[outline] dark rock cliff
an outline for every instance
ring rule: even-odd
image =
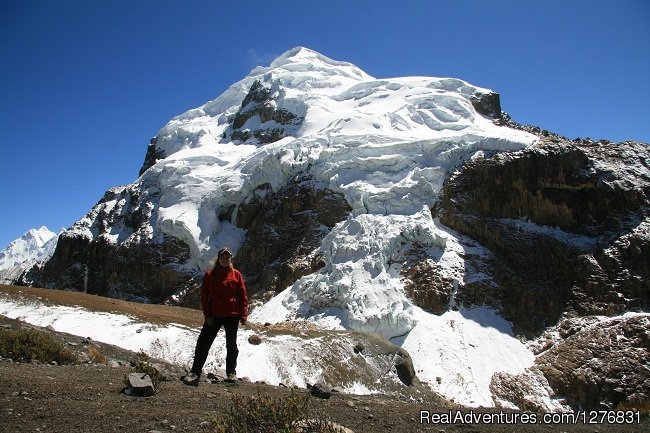
[[[644,259],[650,251],[649,222],[650,174],[647,163],[650,159],[646,145],[631,142],[615,143],[606,142],[579,144],[548,138],[532,148],[520,152],[499,154],[491,158],[469,162],[446,182],[439,206],[435,211],[442,223],[479,242],[491,250],[495,259],[492,275],[498,287],[464,288],[457,293],[458,302],[470,305],[479,301],[500,305],[505,317],[512,321],[517,331],[531,337],[538,335],[545,327],[554,325],[564,313],[607,315],[650,307],[649,265]],[[485,267],[484,263],[470,260],[469,265]]]
[[[247,236],[236,257],[241,269],[247,276],[247,281],[252,293],[267,291],[280,292],[301,277],[310,274],[325,265],[323,259],[314,253],[323,239],[335,224],[345,219],[351,210],[344,197],[313,181],[309,175],[302,173],[291,179],[288,184],[274,194],[268,185],[261,186],[250,200],[239,208],[236,221],[237,226],[247,230]]]
[[[650,392],[650,371],[647,366],[647,362],[650,357],[650,321],[647,316],[632,316],[614,318],[606,322],[591,325],[568,320],[560,330],[566,338],[539,356],[536,365],[543,372],[552,388],[560,395],[564,395],[570,405],[586,410],[620,409],[648,407]]]

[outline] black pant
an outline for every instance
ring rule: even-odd
[[[211,346],[215,339],[222,325],[226,333],[226,347],[227,351],[226,360],[226,375],[236,372],[237,359],[239,351],[237,345],[237,333],[239,318],[235,317],[227,317],[223,318],[213,317],[213,325],[208,325],[204,323],[196,344],[193,366],[192,365],[191,372],[200,376]]]

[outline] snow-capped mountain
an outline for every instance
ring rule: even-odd
[[[61,236],[63,244],[69,238],[82,239],[108,246],[159,245],[170,242],[181,256],[173,264],[184,277],[204,268],[219,246],[228,243],[236,252],[244,242],[247,232],[236,224],[243,207],[270,191],[277,192],[298,175],[310,177],[311,182],[342,196],[351,210],[351,219],[365,218],[362,224],[374,224],[373,219],[389,215],[403,215],[408,228],[420,223],[420,212],[432,206],[448,172],[473,154],[525,148],[538,139],[532,134],[496,125],[474,108],[495,95],[488,90],[479,88],[457,79],[414,78],[374,79],[349,63],[335,61],[305,48],[296,48],[279,57],[267,68],[259,67],[216,99],[176,117],[161,129],[150,145],[142,174],[132,185],[110,189],[92,211]],[[159,281],[154,276],[141,284],[156,285],[158,294],[144,294],[156,302],[178,290],[179,281]],[[99,292],[124,292],[124,287],[107,287],[99,277],[94,283]],[[67,275],[71,287],[78,287],[78,277]],[[69,251],[64,245],[61,254],[78,254],[77,248]],[[422,233],[424,242],[431,243],[432,233]]]
[[[548,398],[558,386],[536,369],[539,342],[524,344],[550,331],[548,345],[557,341],[552,330],[573,316],[605,316],[649,308],[648,266],[637,256],[650,248],[647,207],[650,184],[646,146],[633,143],[571,143],[548,132],[519,126],[502,114],[498,94],[454,78],[410,77],[376,79],[352,65],[301,47],[288,51],[266,67],[258,67],[216,99],[172,119],[150,142],[139,178],[129,185],[111,188],[89,213],[60,235],[56,252],[47,263],[22,276],[24,284],[77,290],[142,301],[196,305],[196,289],[202,272],[221,245],[230,246],[253,294],[267,293],[272,299],[252,312],[252,321],[271,324],[300,320],[323,329],[369,332],[380,335],[410,352],[418,377],[440,394],[467,405],[527,406],[505,391],[522,377],[535,377],[536,407],[553,411],[566,405]],[[581,405],[579,397],[569,397],[569,405]]]

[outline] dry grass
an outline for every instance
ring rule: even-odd
[[[150,304],[142,304],[78,292],[18,286],[0,285],[0,296],[5,294],[10,298],[15,300],[22,299],[27,302],[35,300],[51,305],[78,306],[93,311],[113,313],[128,315],[147,322],[157,324],[164,324],[175,323],[192,327],[201,327],[203,320],[203,316],[200,310],[188,308]]]
[[[616,408],[616,411],[631,411],[640,412],[641,417],[646,418],[650,417],[650,400],[647,396],[639,399],[635,401],[627,401],[619,403]]]
[[[90,361],[94,363],[105,364],[107,363],[107,357],[100,352],[99,349],[94,346],[89,346],[87,352]]]
[[[213,422],[214,430],[218,433],[301,433],[309,432],[314,433],[339,433],[342,429],[334,424],[321,418],[310,418],[310,393],[292,391],[290,395],[280,398],[260,393],[256,395],[246,396],[235,394],[231,396],[232,403],[228,411],[218,416]]]

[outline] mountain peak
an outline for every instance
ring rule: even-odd
[[[287,51],[272,61],[271,66],[272,68],[285,63],[292,61],[296,59],[307,59],[309,58],[326,57],[315,51],[305,47],[301,46],[297,46]]]
[[[298,46],[287,51],[270,63],[269,69],[285,69],[292,72],[327,70],[325,69],[337,70],[337,73],[361,80],[371,79],[373,78],[352,63],[334,60],[316,51],[302,46]]]

